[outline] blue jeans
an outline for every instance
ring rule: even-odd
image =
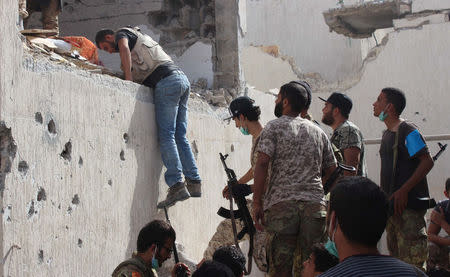
[[[189,142],[186,137],[187,121],[187,105],[190,89],[190,83],[182,71],[176,71],[169,76],[164,78],[157,83],[154,90],[154,96],[156,120],[158,128],[158,137],[163,164],[167,169],[165,173],[165,180],[168,186],[170,187],[177,183],[183,181],[182,172],[187,179],[200,181],[198,170]]]

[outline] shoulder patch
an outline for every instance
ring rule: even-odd
[[[406,137],[405,144],[408,151],[410,157],[414,156],[414,155],[426,146],[418,130],[416,128],[415,130],[409,133]]]

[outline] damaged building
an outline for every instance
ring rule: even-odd
[[[239,176],[248,170],[251,139],[242,135],[233,125],[222,120],[228,115],[227,104],[238,95],[249,95],[261,108],[263,125],[273,118],[274,101],[280,85],[295,79],[307,80],[314,90],[311,115],[318,120],[322,117],[323,102],[317,100],[317,96],[328,97],[332,91],[341,91],[351,96],[354,104],[350,119],[361,128],[367,143],[367,159],[369,178],[379,181],[379,139],[385,126],[372,115],[372,105],[382,87],[397,86],[406,92],[408,101],[404,116],[417,124],[426,138],[432,154],[438,151],[437,141],[447,143],[450,138],[450,123],[447,119],[450,85],[448,66],[450,62],[450,3],[446,0],[383,1],[233,0],[200,0],[102,1],[65,0],[59,19],[61,36],[83,36],[93,41],[97,31],[103,28],[115,29],[129,25],[138,26],[163,46],[192,82],[189,110],[188,137],[195,155],[204,187],[203,198],[185,200],[168,210],[184,257],[194,262],[199,262],[221,218],[215,214],[220,207],[228,204],[221,194],[226,179],[218,153],[229,153],[229,165]],[[110,275],[115,266],[134,251],[138,231],[148,220],[165,218],[163,212],[156,209],[156,203],[165,197],[167,188],[163,180],[163,167],[158,146],[152,91],[138,84],[120,79],[120,57],[99,51],[99,57],[105,67],[96,67],[56,53],[40,42],[33,43],[21,34],[17,0],[0,1],[0,182],[2,220],[0,229],[1,276],[68,276]],[[448,154],[442,156],[428,176],[432,196],[440,200],[450,158]],[[32,14],[28,28],[40,28],[39,14]],[[263,276],[255,271],[253,276]]]

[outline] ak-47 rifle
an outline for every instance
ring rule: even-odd
[[[233,196],[230,199],[230,210],[221,207],[217,213],[221,216],[227,218],[231,219],[233,231],[235,246],[240,250],[238,242],[245,234],[248,234],[250,239],[248,255],[248,268],[244,270],[245,275],[249,275],[251,272],[252,266],[253,244],[253,240],[256,230],[253,224],[253,221],[247,206],[247,202],[244,194],[236,192],[236,188],[233,192],[233,187],[237,187],[239,185],[237,181],[236,176],[233,170],[228,167],[225,161],[229,154],[223,155],[219,153],[221,161],[225,170],[228,180],[227,184],[229,193]],[[238,233],[236,227],[235,219],[240,219],[244,225],[243,229]],[[233,198],[236,203],[238,207],[237,211],[233,210]]]
[[[443,152],[445,151],[448,144],[443,145],[439,142],[438,141],[438,145],[440,149],[436,154],[436,155],[432,157],[433,161],[436,161]]]
[[[187,277],[189,276],[186,271],[184,267],[180,266],[177,266],[176,271],[176,277]],[[173,250],[175,265],[179,263],[179,259],[175,241],[173,243]],[[167,222],[171,225],[170,218],[169,220],[167,209],[168,208],[164,207],[164,210]]]

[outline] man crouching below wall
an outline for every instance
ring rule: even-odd
[[[133,253],[132,257],[118,265],[111,277],[157,277],[156,269],[157,269],[161,266],[163,262],[170,258],[173,251],[173,247],[176,236],[174,229],[165,221],[158,220],[154,220],[142,228],[139,233],[137,241],[137,252]],[[181,263],[177,263],[172,270],[172,276],[175,277],[175,272],[177,267],[182,267],[189,272],[188,267]]]

